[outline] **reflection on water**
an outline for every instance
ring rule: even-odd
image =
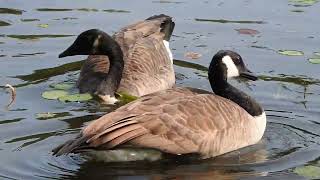
[[[42,38],[54,38],[67,37],[74,36],[72,35],[64,35],[54,34],[50,34],[34,35],[17,35],[11,34],[13,35],[6,35],[6,37],[15,38],[13,39],[28,40],[38,40]]]
[[[24,11],[23,10],[10,8],[0,8],[0,14],[6,14],[21,15]]]
[[[38,0],[27,2],[12,0],[2,2],[0,6],[0,88],[7,82],[17,87],[17,100],[10,110],[0,109],[0,160],[5,166],[0,166],[0,179],[129,179],[291,179],[304,179],[292,171],[295,167],[310,164],[317,165],[316,159],[320,157],[319,147],[320,143],[320,112],[319,108],[320,82],[319,65],[307,63],[304,59],[314,56],[313,52],[319,52],[320,28],[318,21],[317,1],[290,0],[282,2],[236,1],[228,2],[183,0],[179,1],[166,0],[134,2],[129,0],[104,2],[94,0],[89,2],[45,1]],[[197,156],[168,157],[158,162],[104,163],[82,155],[74,155],[58,157],[52,156],[51,150],[58,145],[75,136],[85,124],[119,107],[104,105],[94,100],[86,103],[64,103],[46,100],[41,97],[41,93],[45,91],[53,84],[64,82],[76,82],[84,57],[57,58],[58,54],[71,43],[72,37],[87,29],[99,28],[111,34],[121,27],[135,21],[160,13],[168,14],[175,17],[176,27],[170,46],[175,57],[174,64],[178,86],[190,86],[210,90],[207,78],[208,64],[213,54],[220,49],[233,49],[245,57],[250,69],[259,75],[259,81],[249,82],[239,79],[231,81],[234,86],[238,87],[254,97],[262,104],[266,111],[268,120],[267,129],[262,141],[255,145],[213,159],[199,160]],[[305,53],[305,57],[289,57],[280,55],[273,49],[299,49]],[[256,29],[260,32],[259,37],[241,36],[235,30],[245,30],[247,34]],[[203,56],[195,60],[185,60],[184,56],[185,52],[197,52]],[[4,106],[7,102],[9,94],[0,90],[0,101]],[[39,28],[38,24],[51,24],[45,28]]]
[[[12,25],[10,23],[0,20],[0,26],[7,26]]]
[[[232,23],[247,24],[265,24],[265,22],[261,21],[257,21],[241,20],[237,20],[239,21],[233,20],[217,19],[207,19],[195,18],[195,21],[204,22],[222,23]]]
[[[71,11],[75,11],[92,12],[99,12],[97,11],[101,11],[99,10],[94,8],[89,9],[91,8],[85,8],[73,9],[69,9],[53,8],[39,8],[35,10],[42,12],[40,11],[47,12],[56,12]],[[129,13],[131,12],[127,10],[115,9],[103,9],[105,10],[100,10],[103,12],[114,13]]]

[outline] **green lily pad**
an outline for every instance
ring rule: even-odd
[[[60,97],[62,97],[68,95],[68,92],[67,92],[63,90],[49,90],[51,91],[46,91],[42,93],[42,96],[43,98],[52,100],[57,99]]]
[[[57,84],[51,84],[50,87],[51,87],[58,90],[67,90],[71,89],[74,85],[70,83],[59,83]]]
[[[319,56],[320,56],[320,52],[315,52],[314,55]]]
[[[293,50],[278,50],[278,53],[282,55],[293,56],[302,56],[305,54],[301,51]]]
[[[320,178],[320,167],[309,165],[308,166],[300,167],[295,168],[294,171],[296,173],[302,176],[314,179],[316,179]]]
[[[117,99],[119,100],[121,104],[126,104],[135,100],[139,98],[138,97],[130,95],[124,92],[117,92],[116,95]]]
[[[88,93],[84,93],[86,94],[74,94],[63,96],[58,98],[59,101],[66,102],[82,102],[91,100],[93,97]]]
[[[44,28],[48,28],[50,26],[47,24],[38,24],[38,27]]]
[[[320,64],[320,58],[309,58],[308,61],[313,64]]]

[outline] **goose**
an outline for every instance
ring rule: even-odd
[[[117,100],[114,95],[115,92],[121,92],[138,97],[158,91],[170,88],[175,84],[175,76],[173,66],[173,58],[169,46],[169,41],[173,31],[175,24],[169,16],[163,14],[150,17],[145,20],[127,26],[121,29],[111,37],[106,33],[97,29],[91,29],[84,32],[79,35],[71,46],[59,55],[59,58],[77,55],[89,55],[82,66],[77,83],[80,93],[89,93],[97,95],[108,104],[114,104]]]
[[[252,80],[257,80],[257,76],[247,69],[240,55],[234,51],[226,50],[220,50],[213,57],[209,67],[208,78],[211,86],[214,93],[199,89],[182,87],[176,87],[147,95],[140,98],[96,120],[89,123],[80,133],[75,139],[70,140],[53,150],[53,154],[58,155],[94,150],[109,152],[118,150],[122,151],[118,157],[118,161],[129,159],[133,160],[134,158],[125,157],[124,154],[131,155],[130,150],[134,154],[138,154],[138,150],[148,149],[171,155],[197,154],[204,158],[208,158],[218,156],[259,142],[263,135],[266,127],[266,115],[262,107],[251,97],[228,83],[226,79],[234,77],[242,77]],[[145,159],[150,160],[146,156]]]

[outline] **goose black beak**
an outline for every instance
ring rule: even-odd
[[[59,55],[58,57],[61,58],[69,56],[77,55],[74,53],[73,54],[74,50],[72,48],[72,46],[70,47],[60,54]]]
[[[253,73],[249,70],[247,70],[245,71],[240,73],[240,77],[247,78],[245,79],[253,80],[254,81],[258,79],[258,77]]]
[[[61,58],[69,56],[79,55],[82,54],[78,52],[79,50],[79,48],[75,43],[73,44],[63,52],[61,54],[60,53],[58,57]]]

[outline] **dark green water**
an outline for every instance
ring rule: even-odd
[[[0,90],[0,138],[0,179],[99,179],[103,178],[118,179],[304,179],[294,172],[294,168],[308,165],[319,166],[317,161],[320,157],[320,65],[308,63],[308,58],[315,57],[314,52],[320,52],[319,2],[305,4],[287,0],[271,1],[254,1],[250,0],[232,1],[149,1],[117,0],[109,1],[91,0],[68,1],[58,0],[50,1],[36,0],[30,1],[0,0],[0,87],[8,83],[17,87],[17,100],[8,111],[3,107],[8,103],[9,95],[5,90]],[[263,139],[260,143],[252,147],[214,159],[204,161],[190,160],[179,160],[154,163],[135,163],[107,164],[84,159],[78,155],[56,158],[51,155],[52,148],[74,136],[86,122],[90,121],[115,108],[101,105],[94,101],[86,103],[64,103],[46,100],[41,97],[42,92],[49,89],[50,84],[61,82],[76,82],[83,56],[58,59],[57,55],[73,42],[74,36],[87,29],[99,28],[111,34],[123,26],[161,12],[175,17],[176,27],[170,44],[175,58],[175,67],[178,85],[195,87],[210,90],[206,77],[206,68],[213,54],[221,49],[231,49],[240,53],[250,69],[260,76],[260,80],[253,82],[233,80],[232,83],[257,99],[266,110],[268,121],[267,130]],[[277,50],[297,50],[305,52],[303,56],[287,56],[278,54]],[[37,118],[37,114],[46,112],[58,113],[57,117],[49,119]],[[184,54],[191,51],[202,54],[201,58],[194,60],[186,58]],[[251,29],[246,31],[240,29]]]

